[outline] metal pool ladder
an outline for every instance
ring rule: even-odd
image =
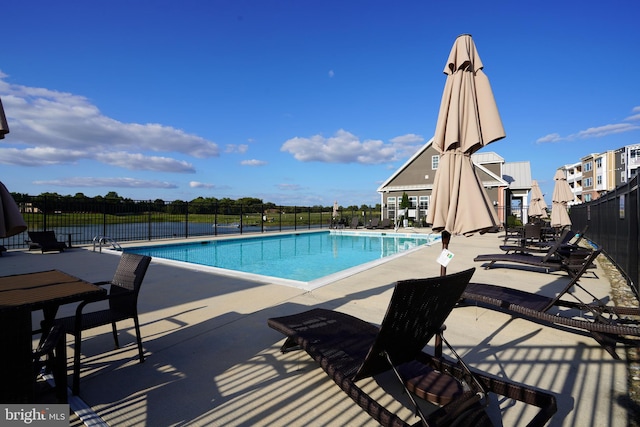
[[[109,246],[115,250],[122,251],[122,248],[118,242],[114,239],[110,237],[106,236],[97,236],[93,238],[93,251],[96,252],[96,244],[98,247],[100,252],[102,252],[102,246]]]

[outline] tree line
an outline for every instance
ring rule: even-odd
[[[226,198],[204,197],[200,196],[188,202],[180,200],[166,201],[162,199],[148,200],[135,200],[118,195],[114,190],[103,196],[99,195],[91,197],[79,192],[74,195],[63,195],[53,192],[44,192],[35,197],[27,194],[11,193],[17,203],[27,203],[43,212],[68,211],[78,211],[89,212],[95,210],[97,206],[102,206],[107,214],[110,206],[117,212],[128,211],[134,212],[147,211],[154,211],[181,214],[187,212],[191,214],[203,214],[219,211],[235,212],[239,210],[248,211],[264,212],[272,210],[289,210],[295,207],[284,207],[271,202],[266,202],[261,199],[252,197],[244,197],[236,199]],[[340,210],[349,212],[358,211],[380,210],[380,203],[373,206],[362,204],[361,206],[353,205],[345,207],[339,206]],[[328,206],[314,205],[307,208],[314,212],[333,211],[333,205]]]

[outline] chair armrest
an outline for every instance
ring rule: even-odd
[[[103,286],[112,284],[111,283],[111,281],[100,281],[98,282],[93,282],[94,285]]]

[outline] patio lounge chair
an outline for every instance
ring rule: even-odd
[[[545,253],[559,241],[561,241],[560,245],[566,245],[575,237],[576,233],[569,230],[570,229],[565,229],[559,238],[552,241],[540,241],[532,242],[524,240],[519,244],[504,244],[500,246],[500,249],[508,253],[512,252],[531,253]]]
[[[576,232],[568,228],[563,229],[560,235],[555,240],[544,240],[539,242],[522,245],[510,245],[506,244],[500,246],[500,249],[508,253],[511,252],[536,253],[546,253],[552,246],[556,244],[558,240],[561,240],[560,248],[558,249],[561,254],[573,248],[577,247],[584,237],[584,233],[588,227],[586,227],[581,231]]]
[[[563,239],[558,239],[546,252],[544,255],[535,255],[529,252],[486,254],[478,255],[473,260],[477,262],[485,262],[484,268],[489,269],[499,262],[527,265],[541,268],[546,272],[563,270],[573,277],[582,264],[582,260],[588,256],[591,250],[586,248],[563,245]],[[589,265],[588,268],[594,267],[594,265]]]
[[[588,256],[564,288],[554,298],[510,288],[486,284],[470,283],[462,295],[461,304],[467,305],[476,304],[546,325],[554,325],[578,332],[589,334],[615,358],[618,359],[615,348],[617,342],[640,344],[640,320],[632,320],[627,316],[640,316],[640,308],[629,308],[609,306],[601,302],[578,282],[581,277],[601,252],[601,248],[596,248]],[[593,301],[584,303],[571,289],[575,286],[583,290]],[[566,295],[570,295],[574,300],[561,299]],[[562,308],[570,310],[561,311]]]
[[[30,231],[28,232],[29,240],[28,239],[29,246],[29,250],[37,249],[41,249],[42,253],[46,252],[55,251],[62,252],[68,246],[63,242],[58,241],[53,231],[49,230],[50,231],[40,231],[36,232]]]
[[[397,282],[387,311],[380,327],[340,312],[319,308],[293,315],[269,319],[267,324],[287,337],[281,349],[282,353],[303,348],[321,366],[331,379],[363,409],[383,426],[405,427],[411,424],[383,406],[357,385],[359,380],[392,370],[402,385],[421,420],[413,424],[434,426],[453,425],[491,425],[485,409],[486,393],[491,392],[541,408],[528,425],[543,425],[556,411],[555,397],[548,393],[471,370],[459,358],[455,362],[442,356],[442,342],[449,346],[442,336],[442,324],[453,308],[473,274],[474,268],[460,273],[426,279],[405,280]],[[414,395],[430,402],[437,408],[426,417],[418,407]],[[422,351],[426,344],[437,334],[434,357]]]
[[[377,229],[380,223],[380,219],[376,217],[371,219],[370,224],[365,228],[370,229]]]
[[[78,305],[75,316],[66,317],[55,320],[55,324],[63,325],[67,334],[75,336],[73,385],[72,390],[74,395],[79,393],[80,364],[82,337],[82,331],[105,325],[111,324],[115,347],[119,349],[119,343],[116,322],[127,319],[133,319],[134,323],[140,363],[144,363],[144,357],[137,308],[137,302],[140,288],[152,257],[124,252],[112,280],[95,283],[110,286],[109,293],[104,298],[85,301]],[[98,311],[84,312],[85,307],[89,304],[107,299],[110,308]]]
[[[387,229],[392,228],[390,219],[386,218],[381,221],[380,222],[377,228],[380,229]]]
[[[359,225],[359,218],[355,216],[354,216],[351,221],[350,228],[355,229],[357,229]]]

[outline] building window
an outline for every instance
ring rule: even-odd
[[[592,178],[590,177],[586,178],[585,179],[583,185],[583,186],[587,188],[592,187]]]
[[[590,202],[592,199],[591,194],[585,194],[584,197],[584,202]]]
[[[602,185],[602,175],[597,175],[596,179],[597,185]]]
[[[621,173],[621,183],[625,183],[627,182],[626,179],[626,173],[627,172],[623,171]]]
[[[601,169],[602,167],[602,158],[598,158],[595,160],[596,166],[597,169]]]
[[[585,173],[586,172],[591,171],[592,169],[592,163],[590,162],[586,162],[584,166]]]
[[[388,197],[387,200],[387,218],[391,219],[395,219],[396,217],[396,197]]]
[[[419,199],[419,209],[423,210],[427,210],[429,206],[429,196],[420,196]]]
[[[440,156],[439,155],[435,155],[431,157],[432,163],[432,170],[436,170],[438,169]]]

